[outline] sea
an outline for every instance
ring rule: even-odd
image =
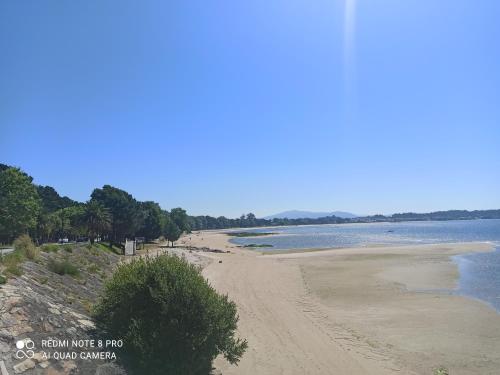
[[[478,253],[453,256],[452,260],[456,263],[460,273],[458,288],[450,292],[481,300],[494,308],[500,313],[500,219],[483,220],[426,221],[389,223],[365,223],[299,226],[273,227],[244,230],[249,232],[264,233],[273,233],[273,236],[241,237],[232,238],[231,242],[241,246],[254,244],[268,247],[259,247],[258,251],[271,252],[276,252],[293,249],[316,249],[356,247],[378,244],[388,245],[475,242],[491,242],[497,250],[487,253]]]

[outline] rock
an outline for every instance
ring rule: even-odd
[[[97,367],[95,374],[96,375],[122,375],[126,373],[120,368],[114,364],[112,363],[107,363]]]
[[[15,307],[11,309],[10,312],[18,321],[24,321],[28,320],[28,317],[26,313],[26,311],[19,307]]]
[[[0,340],[0,353],[4,353],[9,351],[11,348],[11,346],[4,342]]]
[[[88,319],[88,317],[84,315],[78,313],[74,311],[70,311],[70,314],[74,316],[75,318],[80,319],[84,319],[82,320]]]
[[[22,373],[29,369],[31,369],[35,367],[35,363],[34,361],[30,359],[27,359],[22,362],[18,364],[13,367],[16,374]]]
[[[44,362],[40,362],[39,365],[40,367],[44,369],[48,367],[49,366],[49,362],[47,361],[42,361]]]
[[[17,332],[16,336],[18,336],[26,333],[30,333],[34,332],[33,328],[30,326],[26,324],[22,324],[24,325],[18,325],[16,328],[15,332]]]
[[[88,328],[92,329],[95,328],[95,324],[94,323],[90,321],[85,319],[78,320],[79,323],[82,328]]]
[[[54,308],[50,308],[48,309],[49,311],[50,312],[56,315],[60,315],[61,313],[58,309]]]
[[[75,370],[77,369],[77,366],[75,362],[73,361],[67,361],[63,363],[63,366],[64,374],[70,374]]]
[[[14,339],[14,335],[9,331],[4,329],[0,329],[0,338],[2,338],[10,341]]]
[[[3,375],[8,375],[8,374],[5,364],[3,360],[0,360],[0,374]]]
[[[33,360],[36,362],[42,362],[46,361],[46,358],[44,358],[43,353],[44,352],[37,352],[39,353],[35,353],[34,357],[33,355]]]
[[[6,301],[5,306],[6,310],[8,311],[19,304],[20,303],[22,299],[19,297],[11,297]]]
[[[53,327],[48,321],[44,321],[42,324],[43,330],[46,332],[53,332]]]
[[[59,320],[56,318],[52,316],[49,316],[48,318],[48,322],[52,325],[58,328],[61,328],[62,326]]]
[[[48,375],[64,375],[64,373],[63,372],[56,369],[52,367],[51,367],[47,368],[47,369],[45,374]]]

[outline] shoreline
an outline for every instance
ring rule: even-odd
[[[212,260],[202,273],[219,292],[226,293],[236,302],[240,316],[239,334],[249,340],[249,349],[238,366],[230,366],[222,359],[216,360],[216,367],[226,374],[273,374],[277,373],[298,374],[339,373],[366,374],[432,374],[437,367],[444,366],[453,374],[494,374],[500,362],[500,315],[488,305],[466,296],[441,293],[443,289],[455,289],[458,281],[458,269],[450,256],[494,250],[493,243],[473,243],[365,247],[273,254],[240,248],[229,242],[230,236],[219,231],[193,233],[182,238],[179,244],[223,250],[231,253],[202,253]]]

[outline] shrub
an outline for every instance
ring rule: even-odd
[[[238,318],[235,303],[228,300],[227,296],[218,294],[213,287],[208,284],[197,267],[176,256],[163,255],[155,258],[137,259],[125,264],[121,264],[110,279],[105,284],[104,292],[93,312],[97,326],[112,337],[121,337],[124,343],[121,353],[121,360],[137,373],[158,374],[179,374],[206,375],[210,373],[213,360],[221,353],[231,364],[236,364],[248,346],[246,340],[235,339]]]
[[[67,253],[72,253],[73,251],[73,247],[70,245],[64,245],[63,247],[64,251],[69,252]]]
[[[58,252],[59,248],[59,245],[55,244],[45,244],[41,246],[41,251],[48,253],[54,253]]]
[[[95,264],[93,264],[91,265],[87,268],[87,271],[90,273],[96,273],[100,270],[98,266]]]
[[[440,367],[434,371],[434,374],[437,375],[449,375],[449,374],[448,370],[444,367]]]
[[[66,259],[62,261],[58,261],[54,259],[50,259],[48,262],[48,269],[51,271],[60,275],[65,275],[67,274],[71,276],[75,276],[79,275],[79,271],[78,268],[71,263]]]
[[[23,253],[19,250],[15,250],[10,253],[5,255],[0,259],[0,263],[6,267],[4,272],[6,276],[22,276],[22,270],[19,265],[23,262],[24,258]]]
[[[27,259],[32,260],[33,260],[39,255],[39,251],[35,246],[31,239],[28,235],[25,234],[20,236],[14,241],[14,249],[24,255]]]
[[[18,263],[14,263],[6,266],[5,271],[6,274],[12,276],[20,276],[23,274],[23,270],[20,268]]]
[[[7,279],[5,276],[1,275],[0,276],[0,285],[3,284],[5,284],[6,283]]]

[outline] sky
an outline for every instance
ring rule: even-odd
[[[496,0],[374,0],[132,1],[88,0],[84,1],[8,0],[0,2],[0,162],[23,168],[37,184],[53,186],[60,194],[85,202],[94,188],[109,184],[124,189],[140,200],[155,200],[165,209],[181,206],[193,214],[235,217],[249,212],[262,216],[290,209],[340,210],[363,214],[500,208],[500,3]]]

